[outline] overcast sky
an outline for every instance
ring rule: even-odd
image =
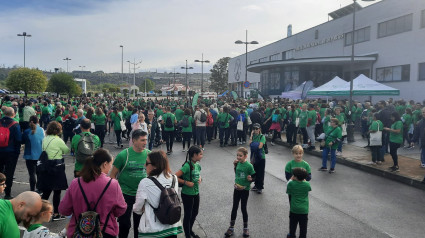
[[[352,0],[118,0],[0,0],[0,67],[23,66],[23,37],[17,37],[18,33],[26,32],[33,36],[26,39],[26,67],[36,68],[53,71],[56,67],[66,69],[66,62],[63,58],[70,57],[69,70],[80,70],[80,66],[85,66],[84,70],[94,71],[101,70],[105,72],[121,72],[121,50],[120,45],[124,45],[124,73],[128,72],[129,64],[125,61],[130,60],[142,61],[139,71],[173,72],[184,72],[180,68],[188,59],[188,65],[194,67],[193,72],[201,72],[200,63],[193,63],[195,59],[201,60],[201,54],[204,53],[204,60],[210,60],[211,64],[204,64],[204,72],[208,71],[217,60],[226,56],[232,57],[245,53],[244,45],[234,45],[235,40],[245,40],[245,30],[248,30],[248,41],[257,40],[260,44],[255,47],[249,45],[249,51],[286,37],[287,24],[293,24],[293,35],[328,20],[328,13],[352,3]],[[373,3],[359,2],[363,7]]]

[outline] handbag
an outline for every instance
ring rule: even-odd
[[[370,133],[370,141],[369,145],[372,146],[382,146],[382,131],[379,130],[379,122],[378,125],[378,130],[376,132]]]
[[[251,118],[250,120],[250,116],[248,116],[247,119],[247,124],[249,127],[252,123]]]
[[[300,118],[298,116],[295,121],[295,126],[298,127],[299,127]]]
[[[121,131],[123,131],[127,130],[125,123],[125,120],[124,122],[120,116],[120,123]]]
[[[238,121],[237,126],[237,130],[239,131],[243,131],[243,123],[242,118],[241,116],[241,120]]]
[[[342,131],[342,136],[347,136],[347,124],[345,123],[341,125]]]

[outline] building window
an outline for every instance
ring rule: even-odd
[[[398,34],[412,30],[412,22],[413,14],[410,14],[384,22],[378,24],[378,38],[380,38],[393,35]]]
[[[403,81],[409,81],[410,79],[410,65],[402,65],[400,66],[396,66],[381,68],[377,68],[376,71],[377,76],[376,78],[378,82],[382,82]]]
[[[293,59],[293,54],[294,50],[292,49],[287,51],[286,51],[282,53],[282,59],[284,60]]]
[[[319,30],[315,30],[315,39],[318,39],[319,37]]]
[[[354,36],[354,40],[355,44],[367,41],[371,40],[370,39],[370,27],[366,27],[361,29],[356,30]],[[345,37],[345,46],[348,46],[352,44],[352,32],[348,32],[350,33],[346,33],[344,39]]]
[[[249,62],[251,63],[249,64],[253,64],[258,63],[258,60],[253,60]]]
[[[424,28],[425,28],[425,10],[422,10],[421,17],[421,27]]]
[[[419,66],[419,80],[425,80],[425,63],[420,63]]]
[[[271,73],[270,76],[270,90],[279,90],[280,88],[280,73]]]
[[[268,61],[268,57],[264,57],[259,59],[259,63],[266,62]]]
[[[280,54],[279,53],[277,54],[271,55],[270,57],[270,61],[275,61],[280,60]]]

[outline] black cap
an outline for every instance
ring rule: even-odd
[[[261,128],[260,124],[258,123],[254,123],[253,126],[253,128],[257,128],[255,129]]]

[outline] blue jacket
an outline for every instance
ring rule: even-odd
[[[44,131],[38,124],[36,130],[34,134],[32,134],[32,130],[30,128],[25,130],[23,134],[23,143],[25,143],[25,147],[23,159],[34,160],[38,160],[42,151],[42,142],[44,138]]]
[[[218,114],[215,110],[210,108],[209,110],[213,117],[213,120],[216,121],[216,118]]]
[[[10,132],[9,142],[7,147],[0,148],[0,153],[3,152],[14,152],[18,154],[19,156],[20,152],[20,148],[22,139],[22,136],[21,131],[19,123],[16,123],[16,124],[9,128]],[[14,121],[13,118],[8,117],[4,116],[4,117],[0,119],[0,124],[5,127],[6,127],[11,123]]]
[[[259,148],[260,144],[260,142],[251,142],[250,146],[251,154],[251,163],[255,164],[255,162],[261,160],[262,158],[262,147],[261,149]]]

